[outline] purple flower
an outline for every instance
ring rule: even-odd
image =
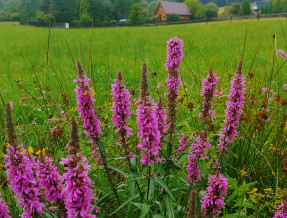
[[[68,218],[80,217],[84,217],[95,218],[97,215],[91,215],[92,211],[97,210],[92,204],[92,200],[96,199],[93,193],[92,186],[93,188],[93,183],[88,176],[88,172],[91,166],[86,163],[86,158],[82,154],[80,149],[78,128],[74,117],[72,117],[71,122],[71,133],[70,140],[67,146],[68,148],[69,156],[61,161],[60,164],[64,165],[65,172],[62,177],[63,182],[62,197],[64,201],[67,212]]]
[[[167,117],[165,114],[165,109],[163,109],[162,100],[162,98],[163,97],[159,96],[158,104],[154,105],[154,111],[157,122],[158,128],[160,135],[160,139],[163,139],[164,135],[167,129],[166,121]]]
[[[64,183],[63,187],[62,196],[64,200],[66,207],[68,218],[73,218],[78,216],[83,217],[96,217],[96,215],[91,215],[95,207],[91,203],[92,199],[94,198],[92,189],[93,183],[88,176],[88,172],[91,166],[86,163],[86,158],[82,156],[81,152],[76,155],[69,155],[68,158],[62,160],[59,164],[65,165],[66,174],[65,172],[62,177]]]
[[[283,84],[283,87],[286,91],[287,89],[287,84]]]
[[[207,193],[203,198],[201,201],[202,205],[201,204],[201,208],[204,212],[204,215],[212,217],[212,215],[217,214],[218,216],[221,212],[220,209],[223,208],[226,203],[224,201],[224,196],[222,195],[226,195],[227,191],[227,187],[228,183],[226,178],[221,174],[217,175],[219,176],[213,175],[210,176],[208,181],[209,185],[207,188]]]
[[[198,133],[194,136],[195,141],[193,143],[191,148],[190,149],[190,153],[188,157],[188,163],[187,167],[188,179],[190,183],[195,184],[200,178],[199,168],[198,168],[196,160],[200,158],[207,158],[206,154],[210,149],[211,145],[208,140],[207,135],[207,133],[203,131],[204,132]]]
[[[19,205],[23,208],[23,212],[22,217],[32,217],[37,213],[44,213],[43,206],[44,208],[45,204],[41,203],[39,197],[41,195],[38,186],[37,182],[34,176],[34,166],[35,162],[34,157],[27,157],[26,151],[22,145],[17,149],[10,145],[6,152],[8,153],[5,157],[6,164],[4,166],[8,168],[6,172],[8,176],[7,180],[11,181],[10,186],[14,193],[15,197],[19,199]]]
[[[98,162],[99,155],[97,154],[99,150],[97,147],[98,136],[102,133],[100,128],[101,124],[101,122],[99,121],[94,108],[93,106],[95,93],[91,86],[90,85],[90,80],[84,73],[81,65],[78,59],[77,63],[78,67],[78,74],[77,79],[73,82],[77,82],[78,84],[75,89],[77,102],[77,109],[79,113],[81,120],[83,120],[83,128],[85,131],[85,135],[90,139],[90,143],[92,144],[94,159],[95,157]]]
[[[126,144],[126,137],[132,135],[132,134],[131,130],[133,129],[127,127],[127,121],[126,121],[130,116],[130,98],[131,96],[125,85],[122,84],[122,75],[120,71],[116,79],[114,81],[115,83],[111,85],[112,91],[113,101],[114,103],[112,107],[112,113],[113,111],[112,120],[113,122],[115,127],[119,127],[115,131],[119,134],[120,138],[118,143],[125,144]]]
[[[287,216],[287,202],[285,199],[285,202],[278,206],[280,207],[277,207],[281,210],[279,211],[275,214],[273,218],[286,218]]]
[[[234,139],[238,134],[237,129],[237,124],[238,124],[240,120],[240,116],[242,112],[242,108],[244,103],[245,96],[245,78],[243,74],[241,74],[242,62],[241,60],[240,62],[234,77],[232,78],[231,85],[230,93],[228,96],[229,99],[226,104],[227,106],[225,113],[226,118],[224,121],[225,124],[221,132],[220,136],[220,140],[218,145],[221,151],[224,152],[226,151],[227,147]]]
[[[210,69],[208,76],[203,80],[202,85],[201,96],[205,97],[204,98],[203,107],[201,113],[199,114],[199,118],[203,118],[203,122],[207,124],[209,123],[214,119],[215,113],[212,109],[213,108],[212,104],[213,98],[218,91],[216,88],[216,86],[219,82],[219,78],[216,74],[212,72],[212,69]],[[209,120],[208,118],[210,118],[210,121]]]
[[[144,101],[143,99],[137,109],[138,136],[140,137],[140,144],[136,147],[143,151],[141,155],[142,159],[141,160],[141,164],[143,165],[148,164],[149,166],[156,161],[159,162],[160,158],[158,157],[158,153],[161,148],[160,147],[160,133],[158,129],[158,126],[155,113],[154,114],[153,107],[154,105],[153,100],[149,95]]]
[[[284,54],[286,53],[282,50],[278,50],[278,54],[287,60],[287,54]]]
[[[11,218],[10,214],[9,216],[10,210],[8,208],[7,204],[6,203],[3,199],[0,198],[0,217],[3,218]],[[0,195],[1,197],[1,192]]]
[[[187,177],[189,182],[193,184],[193,185],[200,180],[200,176],[199,169],[197,165],[196,160],[197,159],[195,155],[190,155],[192,154],[188,155],[188,163],[186,169],[188,173],[188,176]]]
[[[183,50],[182,52],[183,42],[179,38],[175,37],[173,38],[172,38],[168,41],[167,42],[167,57],[165,67],[166,65],[166,71],[173,72],[179,72],[179,65],[183,56]]]
[[[261,88],[261,91],[266,93],[267,92],[267,88]]]
[[[183,56],[183,52],[182,50],[183,44],[182,40],[181,40],[176,37],[170,39],[167,43],[167,57],[165,67],[166,65],[166,69],[169,73],[166,81],[168,89],[168,91],[165,95],[168,99],[168,107],[167,105],[168,113],[168,122],[167,120],[168,127],[168,131],[170,132],[174,132],[174,123],[176,122],[176,118],[175,120],[177,105],[176,100],[179,94],[179,88],[181,84],[181,79],[179,73],[179,65]]]
[[[185,150],[189,143],[188,137],[189,136],[183,133],[181,133],[181,138],[179,140],[180,144],[177,149],[177,153],[180,154],[182,154]]]
[[[142,67],[141,82],[141,90],[139,104],[136,111],[137,115],[138,131],[138,135],[140,139],[140,144],[137,145],[137,148],[142,150],[141,155],[141,164],[144,165],[148,164],[150,167],[152,163],[161,161],[159,155],[161,135],[158,126],[158,122],[157,117],[154,110],[155,105],[153,100],[150,96],[148,89],[147,65],[148,64],[143,63]]]
[[[36,172],[37,179],[39,184],[40,188],[44,189],[44,194],[46,198],[47,201],[61,202],[61,189],[59,175],[60,175],[57,169],[53,164],[53,160],[48,156],[44,156],[44,157],[40,156],[37,161],[36,166],[37,171]]]

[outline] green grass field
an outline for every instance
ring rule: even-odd
[[[164,66],[166,55],[166,41],[176,35],[184,41],[184,62],[181,70],[188,87],[192,86],[194,80],[191,71],[199,80],[210,67],[224,80],[232,75],[236,65],[243,53],[246,31],[247,33],[244,57],[244,72],[248,72],[257,48],[260,47],[252,70],[257,78],[261,78],[270,70],[266,66],[271,62],[275,50],[273,34],[277,32],[277,47],[285,50],[284,35],[281,29],[286,30],[287,25],[286,20],[271,20],[230,22],[151,27],[133,28],[108,28],[86,29],[51,29],[48,69],[46,66],[46,55],[48,44],[48,29],[23,26],[13,23],[4,23],[0,25],[0,45],[1,63],[0,68],[2,85],[0,89],[5,101],[14,100],[18,92],[10,78],[29,84],[33,79],[33,67],[38,74],[40,81],[45,81],[47,76],[51,89],[57,89],[55,78],[55,73],[66,82],[69,89],[73,86],[69,81],[76,77],[73,61],[80,59],[89,75],[91,74],[91,60],[93,76],[97,82],[97,89],[101,92],[105,90],[105,83],[110,84],[118,70],[123,70],[126,82],[133,87],[137,87],[139,83],[141,62],[146,61],[149,67],[149,71],[159,73],[154,82],[162,82],[166,75]],[[104,103],[102,98],[99,103]]]
[[[220,78],[218,89],[224,93],[213,102],[217,118],[213,121],[214,129],[208,130],[210,142],[213,146],[210,152],[211,156],[216,154],[217,137],[223,126],[225,104],[230,88],[230,79],[234,74],[238,63],[243,56],[243,73],[246,77],[246,100],[238,130],[239,135],[230,147],[226,158],[220,158],[223,167],[221,172],[229,176],[229,183],[226,208],[222,210],[225,217],[272,217],[278,206],[286,197],[286,173],[281,171],[287,164],[281,155],[286,153],[287,111],[287,94],[282,84],[287,83],[286,66],[283,58],[277,55],[276,49],[287,50],[287,21],[283,19],[227,21],[225,22],[147,27],[102,28],[86,29],[51,29],[49,39],[49,29],[26,26],[21,26],[15,23],[0,23],[0,91],[3,102],[14,102],[13,116],[20,142],[24,142],[26,149],[30,146],[36,151],[39,146],[44,146],[62,173],[64,167],[59,165],[59,160],[67,155],[65,149],[69,136],[70,127],[68,121],[71,115],[78,116],[74,91],[76,74],[75,62],[79,58],[88,76],[92,78],[92,84],[96,93],[95,107],[101,121],[104,134],[102,141],[110,153],[108,163],[115,166],[109,170],[116,184],[122,203],[129,200],[130,196],[135,197],[119,209],[102,168],[93,162],[88,140],[81,135],[82,150],[92,166],[90,176],[96,185],[94,189],[100,199],[98,205],[102,208],[100,217],[109,217],[116,210],[116,217],[130,217],[144,213],[144,208],[149,210],[148,218],[153,214],[163,215],[153,217],[168,217],[167,213],[175,214],[174,218],[185,216],[189,193],[192,187],[186,180],[186,167],[188,151],[179,157],[180,161],[176,165],[177,173],[172,172],[169,179],[162,178],[168,185],[171,191],[167,194],[161,190],[162,184],[154,182],[153,186],[154,198],[146,201],[140,201],[135,188],[134,177],[138,176],[137,180],[145,193],[147,189],[147,182],[143,175],[147,173],[147,167],[142,167],[139,163],[135,164],[136,173],[132,174],[123,160],[124,156],[121,146],[114,147],[117,138],[111,122],[111,86],[118,70],[122,70],[125,83],[129,91],[136,93],[131,99],[136,100],[139,94],[141,67],[143,61],[147,62],[150,90],[153,98],[157,99],[158,94],[164,94],[167,90],[165,83],[167,73],[164,66],[166,58],[166,41],[175,36],[182,38],[184,55],[180,70],[184,84],[179,90],[184,102],[178,104],[177,131],[189,134],[190,141],[195,132],[204,128],[198,118],[203,99],[199,96],[202,82],[211,66]],[[2,169],[0,173],[0,188],[15,217],[21,212],[17,207],[12,191],[8,187],[5,173]],[[202,179],[196,187],[203,197],[212,162],[201,160]],[[134,136],[129,139],[130,149],[139,156],[138,146],[136,116],[132,115],[129,121],[134,130]],[[0,140],[1,146],[7,143],[4,121],[4,108],[0,101]],[[161,176],[165,168],[159,164],[153,170]],[[59,126],[59,135],[50,135],[48,131]],[[185,105],[191,102],[195,105],[192,111],[188,110]],[[0,164],[4,164],[2,151],[0,151]],[[66,117],[59,116],[62,110],[66,112]],[[159,82],[163,87],[158,91],[156,87]],[[166,196],[174,194],[175,201]],[[174,134],[175,148],[178,139]],[[266,94],[261,88],[269,88]],[[23,103],[20,99],[29,97]],[[62,95],[67,95],[67,103]],[[137,108],[132,103],[132,111]],[[132,176],[126,177],[127,172]]]

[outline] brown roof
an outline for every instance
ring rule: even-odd
[[[186,4],[184,3],[173,2],[161,1],[160,3],[165,11],[167,15],[168,14],[172,14],[185,15],[191,15],[191,14]]]

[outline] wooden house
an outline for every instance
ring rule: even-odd
[[[161,1],[158,6],[154,14],[157,22],[161,22],[166,21],[168,16],[172,14],[174,14],[179,15],[181,19],[185,20],[189,20],[191,14],[186,4],[184,3],[173,2]]]

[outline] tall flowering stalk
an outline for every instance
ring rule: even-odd
[[[195,140],[190,149],[190,153],[188,156],[188,160],[187,169],[188,177],[187,177],[190,183],[194,184],[199,181],[200,177],[199,169],[196,161],[200,158],[207,158],[206,153],[210,150],[211,144],[210,145],[207,135],[208,134],[204,131],[200,133],[198,133],[194,136],[194,140]]]
[[[44,208],[45,204],[41,203],[39,198],[41,194],[36,180],[34,176],[34,159],[27,156],[27,152],[24,148],[22,144],[20,145],[17,144],[17,137],[14,128],[11,111],[9,102],[6,106],[6,124],[9,146],[7,150],[7,154],[5,156],[5,160],[7,169],[8,181],[11,181],[10,186],[14,193],[15,197],[19,199],[19,204],[23,210],[21,217],[26,218],[32,217],[39,213],[44,213],[43,206]]]
[[[202,84],[201,96],[205,97],[204,98],[202,110],[200,114],[199,113],[199,118],[201,118],[203,119],[203,123],[208,124],[209,124],[213,121],[215,114],[216,113],[212,110],[213,106],[212,105],[213,99],[217,91],[216,86],[219,82],[219,78],[216,74],[212,72],[212,68],[210,68],[208,75],[203,81]]]
[[[67,212],[66,213],[68,218],[81,217],[96,217],[96,215],[92,215],[92,213],[96,208],[92,204],[92,200],[96,197],[94,197],[92,188],[94,184],[88,176],[88,172],[91,167],[87,164],[86,159],[82,154],[80,148],[78,131],[78,127],[74,117],[72,117],[71,124],[71,133],[70,140],[67,147],[68,147],[69,156],[61,161],[60,164],[64,165],[66,171],[63,175],[63,185],[62,196],[64,200],[66,207]]]
[[[85,129],[85,135],[89,138],[92,145],[93,151],[93,155],[97,162],[101,162],[104,165],[107,177],[118,202],[119,204],[119,199],[111,178],[111,176],[108,170],[106,162],[105,150],[102,145],[101,150],[98,145],[99,141],[99,137],[102,133],[100,128],[101,122],[99,121],[94,109],[93,104],[95,100],[94,99],[95,92],[90,85],[90,80],[84,73],[83,69],[79,60],[77,60],[78,75],[77,78],[74,82],[77,82],[78,84],[75,89],[77,102],[77,109],[79,113],[80,117],[83,121],[83,129]]]
[[[227,106],[225,113],[226,118],[224,121],[225,124],[221,132],[218,146],[223,153],[223,155],[227,148],[227,147],[234,139],[238,134],[237,129],[237,124],[238,124],[240,120],[240,116],[242,112],[242,108],[244,103],[245,96],[245,77],[242,73],[242,60],[241,60],[238,65],[235,75],[232,79],[231,84],[230,94],[228,96],[229,99],[226,104]]]
[[[166,81],[168,89],[168,91],[166,95],[168,99],[168,117],[167,121],[168,125],[168,132],[174,132],[174,124],[176,121],[176,117],[175,119],[177,108],[177,104],[176,100],[179,94],[179,88],[181,84],[181,79],[179,73],[179,65],[183,56],[183,50],[182,52],[183,42],[179,38],[175,37],[170,39],[167,43],[167,57],[165,67],[166,65],[166,70],[169,73]]]
[[[158,103],[154,105],[154,112],[156,117],[158,128],[160,135],[160,136],[161,141],[164,137],[165,132],[166,134],[167,128],[166,122],[167,116],[165,113],[165,109],[163,107],[162,96],[160,95],[158,99]]]
[[[156,161],[158,162],[161,161],[158,154],[160,149],[160,133],[158,129],[158,125],[155,113],[153,109],[154,104],[153,100],[150,96],[148,91],[147,74],[147,66],[144,62],[142,68],[141,82],[141,86],[140,101],[137,110],[138,135],[140,138],[140,144],[136,147],[142,150],[141,157],[141,164],[144,165],[148,164],[149,166]]]
[[[53,165],[53,161],[50,157],[45,154],[45,148],[41,149],[36,153],[39,155],[36,164],[36,174],[39,185],[39,186],[44,192],[45,197],[47,201],[53,201],[59,208],[59,210],[58,215],[61,217],[65,217],[65,209],[64,204],[61,193],[62,191],[62,186],[58,169]]]
[[[77,78],[74,82],[78,83],[75,90],[76,94],[77,104],[77,109],[79,113],[80,117],[83,121],[83,127],[85,130],[85,134],[90,140],[91,145],[92,143],[93,152],[93,156],[97,159],[95,160],[100,162],[101,158],[99,154],[99,149],[97,144],[99,135],[102,134],[101,129],[100,130],[101,123],[98,118],[94,109],[93,104],[95,100],[94,97],[95,93],[92,87],[90,87],[90,83],[91,79],[88,78],[84,73],[83,69],[79,60],[77,60],[78,73]]]
[[[131,95],[128,90],[127,90],[125,85],[123,85],[122,77],[122,73],[123,72],[119,71],[117,77],[114,81],[115,83],[111,85],[112,91],[113,100],[114,104],[113,103],[112,110],[113,114],[112,116],[112,120],[114,124],[114,127],[117,127],[116,132],[119,136],[119,140],[117,144],[122,144],[120,145],[126,146],[127,142],[126,141],[128,136],[132,135],[132,128],[127,127],[127,120],[130,116],[130,99]]]
[[[279,206],[280,211],[276,212],[276,213],[273,218],[286,218],[287,216],[287,200],[286,200],[280,205]]]
[[[1,198],[0,199],[0,217],[3,218],[11,218],[10,214],[9,216],[10,210],[8,208],[8,207],[5,201]],[[1,192],[0,195],[1,197]]]
[[[202,205],[201,204],[201,208],[204,212],[204,215],[210,217],[215,214],[220,215],[221,212],[220,209],[223,208],[226,203],[224,201],[224,195],[226,195],[227,191],[227,187],[228,183],[226,178],[221,174],[216,175],[211,175],[208,181],[209,185],[207,188],[207,194],[205,195],[201,201]]]

